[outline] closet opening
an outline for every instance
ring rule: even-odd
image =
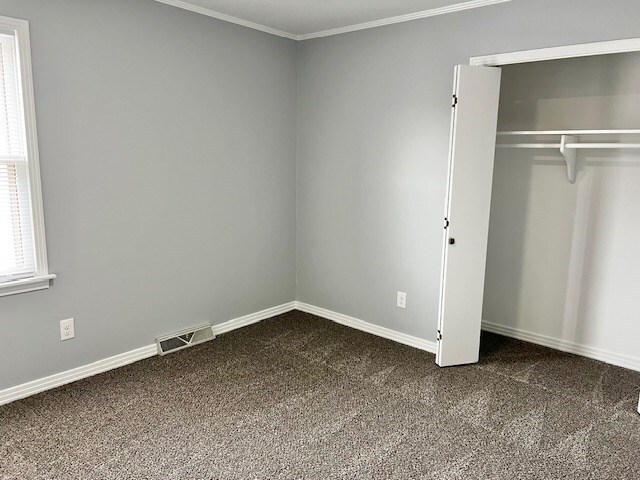
[[[447,195],[445,201],[442,268],[436,363],[442,367],[474,363],[479,360],[481,329],[640,371],[640,352],[636,346],[640,333],[640,261],[635,253],[640,234],[640,38],[471,58],[470,65],[455,67]]]
[[[596,359],[640,371],[640,356],[637,340],[640,336],[640,259],[636,253],[640,237],[640,52],[632,51],[503,65],[492,186],[482,313],[482,335],[480,357],[490,355],[496,340],[490,332]]]

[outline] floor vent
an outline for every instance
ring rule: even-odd
[[[193,327],[177,332],[157,338],[156,341],[159,355],[164,355],[202,343],[215,338],[211,325],[203,325],[201,326]]]

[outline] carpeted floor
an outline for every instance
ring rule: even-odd
[[[41,394],[0,408],[0,478],[27,480],[50,479],[253,479],[257,478],[352,479],[640,479],[640,416],[635,412],[640,390],[640,374],[594,361],[486,333],[480,365],[439,370],[432,355],[295,311],[219,337],[212,342],[165,357],[157,357]]]

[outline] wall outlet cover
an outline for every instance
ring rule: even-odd
[[[75,337],[74,318],[63,320],[60,321],[60,333],[61,341],[69,340]]]
[[[397,307],[402,308],[406,308],[406,294],[407,293],[398,291],[397,294]]]

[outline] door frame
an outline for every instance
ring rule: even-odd
[[[469,64],[473,66],[491,66],[498,67],[507,65],[561,59],[634,52],[640,51],[640,38],[631,38],[627,39],[561,46],[538,49],[471,57]]]

